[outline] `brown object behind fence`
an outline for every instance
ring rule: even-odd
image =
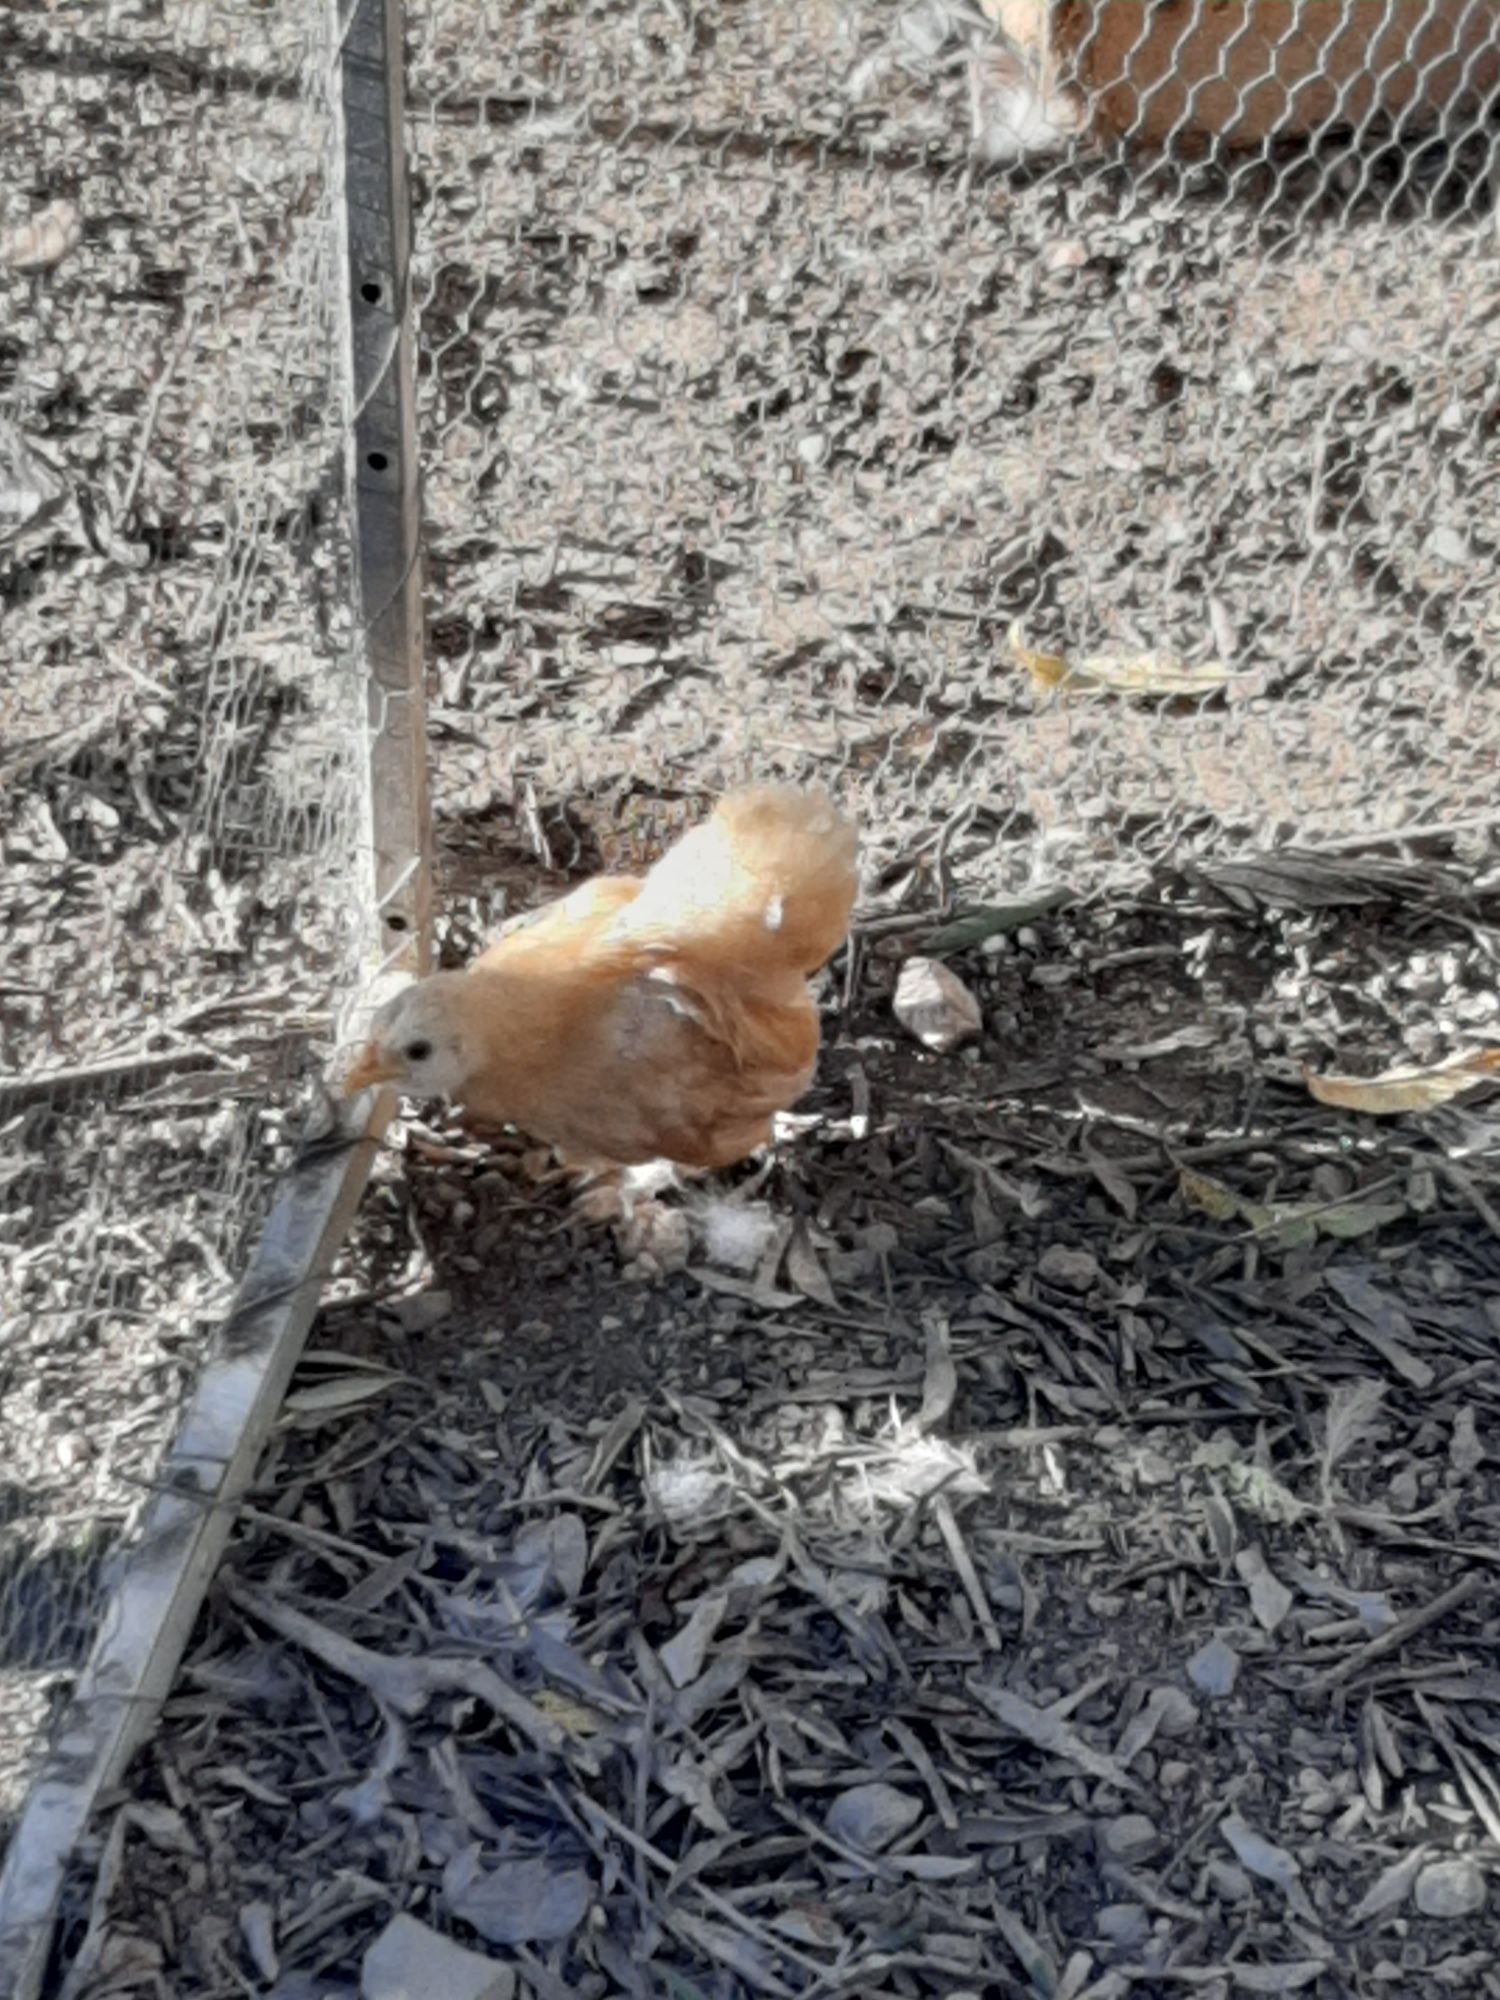
[[[1095,135],[1150,147],[1185,141],[1251,148],[1271,139],[1310,136],[1326,125],[1361,124],[1375,111],[1394,117],[1414,112],[1431,121],[1480,101],[1500,87],[1500,0],[1255,0],[987,0],[986,13],[1028,53],[1049,85],[1078,87],[1088,100],[1088,122]]]

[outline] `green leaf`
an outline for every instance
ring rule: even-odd
[[[1010,903],[985,904],[962,910],[949,922],[940,926],[924,939],[923,950],[931,956],[970,949],[991,936],[1009,933],[1057,909],[1069,900],[1070,892],[1061,886],[1041,892],[1029,900]]]

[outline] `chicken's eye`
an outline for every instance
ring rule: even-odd
[[[432,1054],[432,1045],[428,1040],[419,1039],[411,1042],[407,1045],[404,1054],[409,1061],[419,1063],[426,1060]]]

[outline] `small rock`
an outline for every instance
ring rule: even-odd
[[[1091,1251],[1053,1243],[1046,1248],[1037,1265],[1037,1273],[1044,1281],[1065,1290],[1081,1293],[1089,1292],[1101,1274],[1097,1259]]]
[[[1096,1843],[1107,1858],[1127,1863],[1138,1862],[1150,1854],[1159,1844],[1159,1836],[1153,1821],[1144,1814],[1132,1813],[1102,1822],[1095,1829]]]
[[[88,1462],[94,1455],[94,1447],[87,1435],[81,1432],[72,1431],[61,1434],[54,1442],[54,1453],[59,1466],[65,1471],[76,1470]]]
[[[1249,1874],[1235,1863],[1219,1860],[1211,1860],[1208,1864],[1207,1872],[1216,1892],[1223,1901],[1234,1903],[1246,1901],[1254,1894],[1254,1888]]]
[[[1417,1909],[1425,1916],[1451,1919],[1475,1915],[1484,1907],[1487,1895],[1485,1876],[1478,1864],[1465,1856],[1432,1863],[1423,1869],[1416,1879],[1414,1898]]]
[[[1427,552],[1439,561],[1455,566],[1462,566],[1469,561],[1469,547],[1463,536],[1450,527],[1439,527],[1428,537]]]
[[[363,2000],[428,2000],[429,1995],[440,1994],[443,2000],[513,2000],[516,1976],[510,1967],[468,1950],[409,1915],[401,1914],[392,1919],[367,1951],[362,1962],[360,1992]]]
[[[922,1818],[922,1801],[885,1783],[875,1782],[855,1786],[837,1796],[827,1812],[825,1824],[832,1837],[866,1855],[880,1852]]]
[[[978,1002],[959,978],[938,960],[914,955],[903,963],[892,1006],[898,1022],[923,1046],[937,1053],[948,1053],[981,1032],[982,1016]]]
[[[919,0],[919,4],[906,8],[895,19],[895,36],[920,59],[931,60],[940,54],[947,43],[951,32],[949,9],[935,0]]]
[[[1180,1689],[1170,1686],[1163,1686],[1154,1693],[1153,1700],[1158,1706],[1158,1733],[1164,1737],[1179,1738],[1192,1732],[1199,1724],[1199,1711],[1196,1704]]]
[[[1088,252],[1084,244],[1076,239],[1060,239],[1048,245],[1043,254],[1043,267],[1052,272],[1077,270],[1088,262]]]
[[[1172,1461],[1159,1451],[1146,1446],[1133,1456],[1132,1467],[1140,1484],[1149,1488],[1165,1486],[1175,1482],[1178,1470]]]
[[[389,1309],[403,1330],[411,1335],[430,1331],[447,1319],[452,1311],[452,1297],[448,1291],[434,1290],[411,1295],[394,1302]]]
[[[246,1904],[239,1911],[240,1932],[248,1955],[260,1979],[270,1985],[278,1979],[280,1967],[275,1942],[274,1916],[270,1905],[261,1899]]]
[[[1222,1637],[1217,1635],[1189,1659],[1187,1671],[1194,1685],[1204,1695],[1221,1698],[1232,1693],[1237,1680],[1240,1662],[1237,1654]]]
[[[27,219],[0,232],[0,266],[23,271],[49,268],[62,260],[81,240],[82,230],[81,219],[74,204],[59,198]]]
[[[1104,1906],[1099,1912],[1096,1921],[1096,1930],[1099,1937],[1127,1950],[1138,1950],[1150,1934],[1150,1922],[1145,1908],[1137,1903],[1123,1903]]]

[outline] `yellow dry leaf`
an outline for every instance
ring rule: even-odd
[[[1241,1212],[1241,1200],[1235,1192],[1221,1183],[1205,1175],[1198,1174],[1187,1168],[1180,1168],[1180,1188],[1189,1205],[1217,1220],[1226,1221],[1237,1219]]]
[[[1317,1101],[1335,1107],[1383,1116],[1431,1109],[1500,1074],[1500,1046],[1481,1050],[1466,1052],[1440,1065],[1395,1068],[1369,1079],[1337,1074],[1316,1075],[1304,1064],[1303,1074],[1308,1090]]]
[[[605,1726],[607,1718],[595,1709],[557,1690],[543,1688],[532,1696],[534,1706],[561,1729],[574,1736],[584,1737],[597,1732]]]
[[[1367,1235],[1408,1213],[1405,1204],[1374,1205],[1353,1200],[1344,1204],[1270,1207],[1241,1196],[1225,1184],[1184,1167],[1179,1169],[1179,1185],[1188,1205],[1218,1221],[1242,1221],[1254,1236],[1283,1251],[1311,1246],[1320,1232],[1339,1239]]]
[[[1182,1166],[1179,1170],[1181,1192],[1190,1206],[1220,1221],[1243,1220],[1253,1231],[1263,1232],[1274,1228],[1289,1215],[1287,1211],[1274,1210],[1241,1196],[1222,1182]]]
[[[1202,697],[1227,688],[1231,676],[1222,661],[1212,660],[1193,665],[1170,653],[1151,652],[1135,655],[1100,654],[1070,661],[1061,656],[1035,651],[1025,645],[1019,623],[1013,623],[1007,635],[1013,658],[1043,690],[1063,688],[1144,697]]]

